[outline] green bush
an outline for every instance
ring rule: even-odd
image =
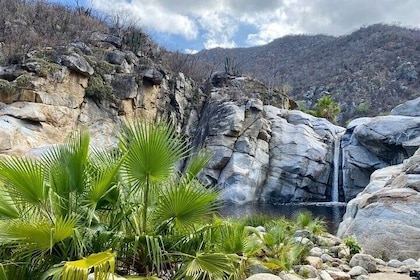
[[[364,102],[360,103],[356,108],[355,111],[357,114],[365,114],[369,112],[370,108],[371,107],[369,102]]]
[[[111,85],[102,79],[102,77],[95,73],[89,78],[88,85],[86,89],[86,96],[94,99],[99,101],[104,100],[111,97],[113,94],[113,89]]]
[[[32,76],[29,74],[24,74],[20,76],[15,80],[17,87],[22,88],[31,88],[33,86],[32,81]]]
[[[344,239],[344,244],[348,247],[350,251],[350,255],[352,256],[361,252],[362,249],[360,245],[354,237],[350,236]]]
[[[6,80],[0,79],[0,94],[3,95],[7,94],[11,95],[15,93],[16,91],[16,87],[10,82]]]
[[[331,96],[327,95],[323,96],[317,100],[317,102],[314,107],[315,107],[313,111],[307,111],[309,112],[313,115],[317,117],[325,118],[331,122],[336,122],[337,117],[341,110],[338,103],[333,100]]]

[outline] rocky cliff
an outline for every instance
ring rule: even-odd
[[[202,175],[202,181],[222,188],[222,198],[239,203],[256,201],[273,202],[306,201],[323,201],[331,199],[331,183],[333,175],[333,147],[336,136],[344,130],[328,122],[297,111],[289,111],[297,105],[280,91],[268,88],[262,83],[251,78],[232,76],[225,73],[215,73],[206,89],[200,88],[181,73],[173,73],[154,63],[149,57],[123,49],[117,36],[94,33],[89,43],[77,42],[58,48],[45,48],[29,53],[24,63],[0,67],[1,89],[0,102],[0,154],[14,154],[37,153],[43,146],[63,142],[70,133],[79,127],[87,127],[91,133],[93,145],[114,146],[120,124],[124,119],[141,118],[145,119],[168,118],[178,125],[180,131],[193,140],[195,147],[205,147],[213,153],[214,157]]]
[[[341,184],[347,201],[355,197],[355,195],[364,189],[369,182],[370,176],[375,170],[385,167],[402,163],[404,160],[413,155],[416,150],[420,145],[420,117],[418,109],[419,98],[400,105],[393,109],[390,115],[371,118],[362,118],[352,121],[347,127],[346,132],[342,139],[342,165],[343,175]]]
[[[372,174],[370,182],[364,190],[348,203],[345,215],[338,231],[338,236],[343,237],[350,236],[354,236],[363,247],[366,253],[379,257],[404,259],[409,258],[420,258],[420,159],[420,149],[415,154],[401,164],[387,167],[376,171]]]
[[[418,107],[420,97],[400,105],[391,111],[392,115],[373,118],[367,118],[356,120],[348,126],[343,142],[345,190],[347,199],[353,198],[348,202],[346,212],[338,231],[339,237],[354,236],[360,242],[367,253],[384,258],[396,258],[400,259],[420,257],[420,165],[420,123]]]
[[[254,90],[238,92],[238,88],[244,88],[251,81],[242,77],[230,79],[229,84],[221,86],[216,82],[204,107],[201,120],[197,130],[197,142],[213,152],[215,156],[202,174],[203,181],[218,186],[221,190],[221,198],[237,203],[242,203],[259,201],[273,203],[281,203],[295,201],[329,201],[331,197],[331,185],[333,174],[333,145],[338,133],[343,132],[343,128],[333,125],[324,119],[315,118],[299,111],[289,110],[285,107],[265,105],[260,96]]]
[[[201,179],[206,183],[220,188],[223,199],[239,203],[259,201],[273,203],[313,201],[350,200],[368,184],[370,174],[376,169],[399,163],[413,154],[419,143],[419,117],[415,114],[418,101],[414,100],[394,109],[393,113],[398,115],[358,119],[350,123],[346,130],[327,121],[293,109],[297,105],[281,91],[271,88],[252,78],[236,76],[221,72],[213,75],[205,87],[200,87],[181,73],[173,73],[151,60],[153,54],[126,50],[119,37],[103,33],[93,33],[88,43],[78,42],[54,48],[43,48],[27,53],[25,62],[0,67],[0,154],[16,154],[35,153],[47,145],[63,142],[70,133],[79,127],[87,127],[91,133],[93,144],[108,148],[115,144],[121,122],[134,118],[152,119],[165,118],[172,120],[183,134],[192,140],[195,147],[205,147],[213,153],[213,158],[202,174]],[[343,134],[340,153],[340,138]]]
[[[171,73],[161,68],[146,56],[122,49],[119,38],[106,34],[93,34],[89,45],[78,41],[66,47],[41,49],[30,53],[25,63],[16,64],[0,67],[0,153],[17,154],[25,153],[32,148],[64,141],[70,132],[80,127],[87,127],[92,135],[94,145],[109,146],[115,144],[117,133],[122,120],[138,117],[153,119],[159,116],[171,119],[188,133],[191,126],[188,122],[193,121],[201,105],[203,93],[192,81],[184,77],[182,73]]]

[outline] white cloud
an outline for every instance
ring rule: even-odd
[[[201,28],[201,29],[205,30],[203,35],[205,48],[213,48],[218,47],[229,48],[236,47],[235,43],[232,39],[236,32],[238,27],[238,22],[233,19],[230,14],[225,12],[213,11],[209,11],[203,13],[199,15],[198,22]]]
[[[364,25],[369,25],[375,23],[399,23],[404,26],[420,28],[420,6],[417,0],[275,0],[212,0],[177,0],[124,0],[120,1],[110,0],[91,0],[92,6],[98,9],[111,14],[129,12],[128,15],[149,30],[161,33],[179,35],[188,40],[202,41],[202,45],[206,48],[221,47],[236,47],[235,36],[240,29],[243,33],[243,24],[253,28],[249,31],[247,45],[265,44],[276,38],[289,34],[303,33],[308,34],[324,34],[339,35],[348,33]]]
[[[199,52],[199,50],[194,49],[190,49],[188,48],[184,50],[184,53],[187,54],[195,54]]]
[[[185,15],[168,10],[164,3],[157,1],[152,1],[132,0],[129,2],[124,2],[109,0],[91,0],[92,6],[112,16],[118,16],[121,20],[136,23],[147,28],[159,32],[180,35],[189,40],[198,38],[198,28],[195,22],[187,15]]]

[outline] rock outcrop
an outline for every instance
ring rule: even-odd
[[[420,147],[420,116],[413,116],[413,112],[418,111],[417,104],[414,100],[394,109],[394,113],[402,114],[407,112],[407,115],[397,115],[381,116],[373,118],[362,118],[352,121],[347,127],[346,134],[342,137],[343,168],[343,177],[342,184],[344,188],[345,197],[347,201],[355,197],[358,193],[364,189],[369,182],[370,175],[376,170],[388,166],[399,164],[405,159],[413,155],[417,148]]]
[[[49,48],[31,52],[27,61],[23,64],[0,67],[0,154],[24,154],[33,148],[62,142],[75,130],[83,126],[91,132],[93,145],[104,147],[115,145],[120,125],[124,120],[140,117],[154,118],[163,117],[172,120],[191,137],[194,127],[190,123],[190,116],[198,116],[197,110],[201,107],[203,93],[192,81],[180,74],[167,73],[152,61],[144,57],[139,57],[130,51],[119,49],[120,44],[107,44],[108,62],[102,59],[104,50],[97,46],[115,37],[97,34],[100,37],[89,46],[81,42],[72,43],[68,46],[55,49]]]
[[[316,118],[296,110],[286,110],[287,103],[283,101],[283,108],[263,104],[264,96],[256,91],[245,91],[240,89],[249,88],[255,88],[261,84],[251,79],[230,77],[228,83],[219,76],[217,80],[213,79],[214,86],[203,110],[200,124],[197,129],[196,145],[201,144],[214,153],[214,157],[202,174],[202,180],[209,184],[218,185],[221,190],[221,199],[239,203],[243,203],[259,201],[273,203],[308,201],[329,201],[331,196],[332,164],[334,139],[345,129],[333,125],[324,119]]]
[[[364,190],[348,203],[346,211],[338,231],[338,237],[355,236],[366,252],[372,255],[382,257],[403,259],[420,257],[420,148],[413,156],[406,160],[401,164],[387,167],[376,171],[372,174],[370,182]]]

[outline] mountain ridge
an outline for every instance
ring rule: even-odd
[[[287,93],[300,104],[300,109],[312,109],[318,98],[326,94],[331,95],[340,105],[342,112],[339,117],[339,123],[343,125],[348,121],[356,117],[371,116],[388,113],[395,106],[407,100],[417,97],[420,91],[420,82],[417,75],[420,70],[420,30],[407,28],[393,25],[377,24],[363,27],[349,34],[336,37],[325,35],[290,35],[276,39],[268,44],[256,47],[232,49],[217,49],[205,50],[193,55],[200,62],[214,65],[212,69],[223,70],[226,57],[231,59],[244,74],[250,75],[265,82],[269,86],[283,87],[287,85],[291,88]]]

